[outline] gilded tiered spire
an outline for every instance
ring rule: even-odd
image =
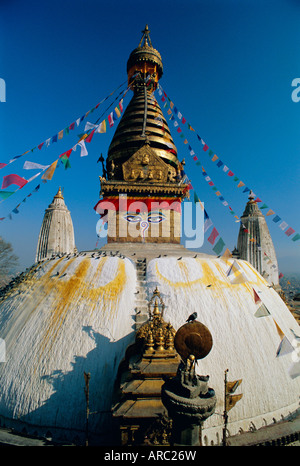
[[[103,208],[109,210],[108,221],[108,242],[165,242],[180,243],[180,224],[181,200],[188,195],[188,190],[183,178],[183,166],[178,160],[176,147],[173,140],[166,120],[159,105],[154,96],[154,92],[163,73],[163,67],[160,54],[152,45],[149,29],[146,25],[138,47],[131,52],[127,64],[127,68],[129,87],[133,92],[133,96],[120,121],[108,150],[106,169],[103,173],[105,177],[101,177],[101,190],[100,194],[104,198],[95,206],[96,210]],[[133,210],[131,206],[136,201],[142,203],[141,209],[144,215],[134,216],[127,214]],[[150,215],[151,210],[160,210],[157,226]],[[131,223],[140,226],[140,235],[133,232]],[[128,201],[126,205],[118,199],[119,195],[128,196]],[[162,202],[162,208],[152,207],[151,202]],[[168,233],[162,234],[162,221],[168,229]],[[148,215],[145,214],[145,205]]]

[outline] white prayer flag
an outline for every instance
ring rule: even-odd
[[[42,170],[46,169],[51,165],[43,165],[36,163],[28,161],[25,161],[24,166],[23,164],[23,169],[27,169],[25,170],[32,169],[42,169]]]

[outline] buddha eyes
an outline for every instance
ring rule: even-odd
[[[127,214],[129,215],[125,215],[124,218],[126,220],[129,222],[137,223],[141,221],[142,221],[142,217],[138,214]]]
[[[159,223],[166,219],[165,215],[160,212],[149,212],[147,216],[147,221],[150,223]],[[140,214],[136,213],[129,213],[123,217],[125,218],[124,219],[129,222],[136,223],[140,222],[144,219],[143,218]]]
[[[150,212],[148,215],[148,222],[153,223],[159,223],[166,219],[165,215],[159,212]]]

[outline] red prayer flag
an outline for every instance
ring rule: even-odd
[[[182,123],[183,125],[186,121],[186,120],[183,116],[182,118]]]
[[[28,181],[25,179],[16,174],[9,174],[11,175],[4,176],[2,185],[1,189],[5,189],[6,188],[12,184],[16,184],[17,185],[21,188],[26,184],[27,184]]]
[[[285,233],[287,236],[291,236],[294,232],[295,234],[295,230],[290,227]]]
[[[93,129],[93,131],[85,138],[85,142],[91,142],[92,139],[95,132],[95,129]]]
[[[234,174],[230,169],[228,172],[228,176],[233,176]]]
[[[69,127],[70,130],[73,130],[75,126],[75,122],[73,122]]]
[[[211,234],[210,235],[208,239],[209,242],[213,245],[215,241],[215,240],[219,234],[215,227],[214,227]]]
[[[8,165],[5,163],[0,163],[0,169],[4,168],[4,167]]]
[[[209,147],[208,146],[207,144],[204,144],[203,149],[205,151],[207,151]]]
[[[41,150],[42,146],[43,146],[44,142],[38,145],[38,149]]]
[[[254,289],[253,288],[254,296],[255,303],[257,303],[261,301],[260,297],[258,295]]]

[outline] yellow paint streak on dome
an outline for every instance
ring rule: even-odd
[[[118,259],[118,264],[115,276],[111,281],[104,285],[97,287],[90,285],[100,279],[107,258],[104,258],[98,265],[95,273],[92,278],[92,283],[85,280],[91,264],[90,258],[86,258],[80,262],[73,275],[70,278],[65,280],[57,278],[50,279],[50,273],[53,272],[54,268],[46,274],[47,278],[43,284],[46,294],[50,293],[54,290],[57,296],[53,304],[51,304],[51,312],[48,325],[41,342],[41,347],[39,351],[39,362],[43,354],[50,352],[62,326],[67,318],[69,312],[73,311],[78,302],[85,299],[91,301],[86,305],[86,310],[92,314],[95,308],[99,306],[103,314],[110,312],[109,318],[113,317],[119,297],[124,288],[126,281],[125,265],[124,261]],[[60,277],[70,264],[66,265],[60,272]]]
[[[50,293],[54,287],[59,295],[59,297],[51,308],[51,312],[49,322],[41,343],[41,350],[39,351],[40,357],[46,349],[50,351],[58,333],[65,320],[66,316],[71,304],[76,302],[82,291],[82,288],[85,286],[84,279],[87,274],[90,264],[90,259],[86,258],[80,262],[74,274],[67,281],[60,281],[57,278],[54,285],[53,280],[48,280],[44,287],[48,287],[48,293]]]
[[[126,282],[125,264],[123,260],[118,259],[118,266],[115,278],[105,285],[94,287],[90,289],[83,292],[83,297],[90,299],[92,303],[91,310],[91,315],[98,304],[101,299],[101,305],[105,310],[110,309],[110,317],[113,317],[120,294],[123,292]]]

